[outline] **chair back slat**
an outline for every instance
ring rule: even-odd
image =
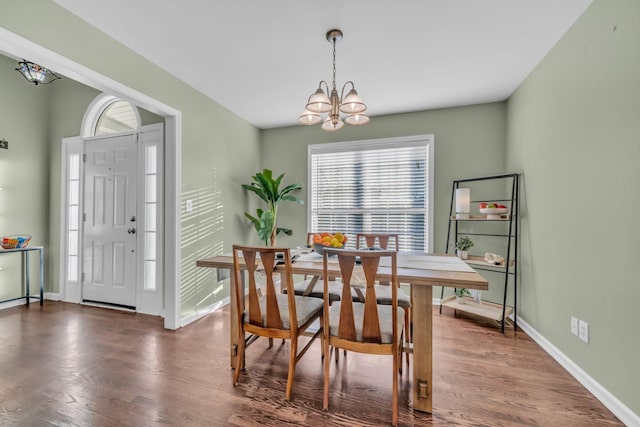
[[[398,234],[380,233],[358,233],[356,236],[356,249],[361,249],[361,242],[363,238],[366,245],[365,249],[366,248],[372,248],[376,247],[376,241],[377,241],[379,248],[384,250],[388,249],[390,240],[393,239],[395,246],[395,250],[398,251],[399,249],[399,245]]]
[[[248,282],[249,290],[248,294],[249,306],[249,320],[251,324],[260,325],[262,324],[262,316],[261,309],[259,302],[258,288],[256,282],[256,272],[257,268],[256,261],[256,251],[244,250],[243,255],[248,272]]]
[[[351,290],[350,286],[355,262],[355,256],[351,257],[339,257],[339,262],[343,284],[342,291],[340,319],[339,317],[338,337],[346,339],[353,341],[356,340],[356,330],[354,318],[353,305],[351,297]]]
[[[377,299],[375,289],[376,276],[380,258],[378,257],[361,257],[361,263],[366,280],[365,305],[362,329],[362,341],[366,342],[381,343],[382,341],[379,318],[377,307]]]
[[[283,325],[276,296],[275,284],[273,278],[273,273],[275,266],[275,252],[269,252],[261,252],[260,256],[265,272],[266,290],[266,327],[278,329],[282,329]]]

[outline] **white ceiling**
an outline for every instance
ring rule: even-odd
[[[55,0],[57,3],[258,127],[267,128],[294,125],[309,96],[317,87],[320,80],[330,81],[332,76],[332,46],[324,37],[329,29],[340,28],[345,37],[336,47],[336,82],[339,90],[346,81],[352,80],[372,116],[506,100],[593,0],[326,0],[322,1],[286,0]]]

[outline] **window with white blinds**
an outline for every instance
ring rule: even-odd
[[[342,232],[346,234],[354,247],[356,233],[393,233],[399,235],[400,251],[432,251],[432,217],[433,135],[412,137],[313,145],[309,146],[309,225],[312,232]]]

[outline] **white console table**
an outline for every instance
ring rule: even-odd
[[[7,249],[0,248],[0,255],[19,252],[22,256],[23,279],[24,293],[23,297],[26,298],[26,305],[29,305],[31,296],[29,295],[30,289],[30,279],[29,256],[29,252],[37,251],[39,255],[39,287],[40,291],[39,295],[40,305],[43,305],[44,295],[44,267],[43,263],[44,259],[44,251],[42,246],[29,246],[25,248]]]

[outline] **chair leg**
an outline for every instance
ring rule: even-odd
[[[239,376],[243,365],[244,360],[245,348],[245,341],[244,332],[242,332],[239,338],[236,356],[236,364],[234,374],[234,378],[233,383],[234,387],[238,385]]]
[[[393,360],[392,391],[392,426],[396,427],[398,423],[398,378],[397,374],[399,361],[401,362],[401,356],[399,359],[399,354],[402,351],[396,351],[393,356]]]
[[[405,319],[405,332],[404,334],[406,338],[407,343],[413,342],[412,341],[410,328],[411,330],[411,310],[410,308],[406,308],[404,309]],[[408,367],[410,363],[410,356],[409,352],[406,352],[406,361]],[[403,342],[405,341],[400,341]]]
[[[290,353],[288,375],[285,398],[286,400],[290,401],[292,396],[293,381],[294,379],[297,355],[298,337],[291,337],[290,342]]]
[[[268,338],[269,345],[268,347],[270,350],[273,346],[273,338]]]
[[[329,398],[329,373],[330,367],[331,351],[328,342],[330,341],[326,338],[324,344],[324,349],[326,353],[324,360],[324,377],[323,400],[323,410],[328,412]]]

